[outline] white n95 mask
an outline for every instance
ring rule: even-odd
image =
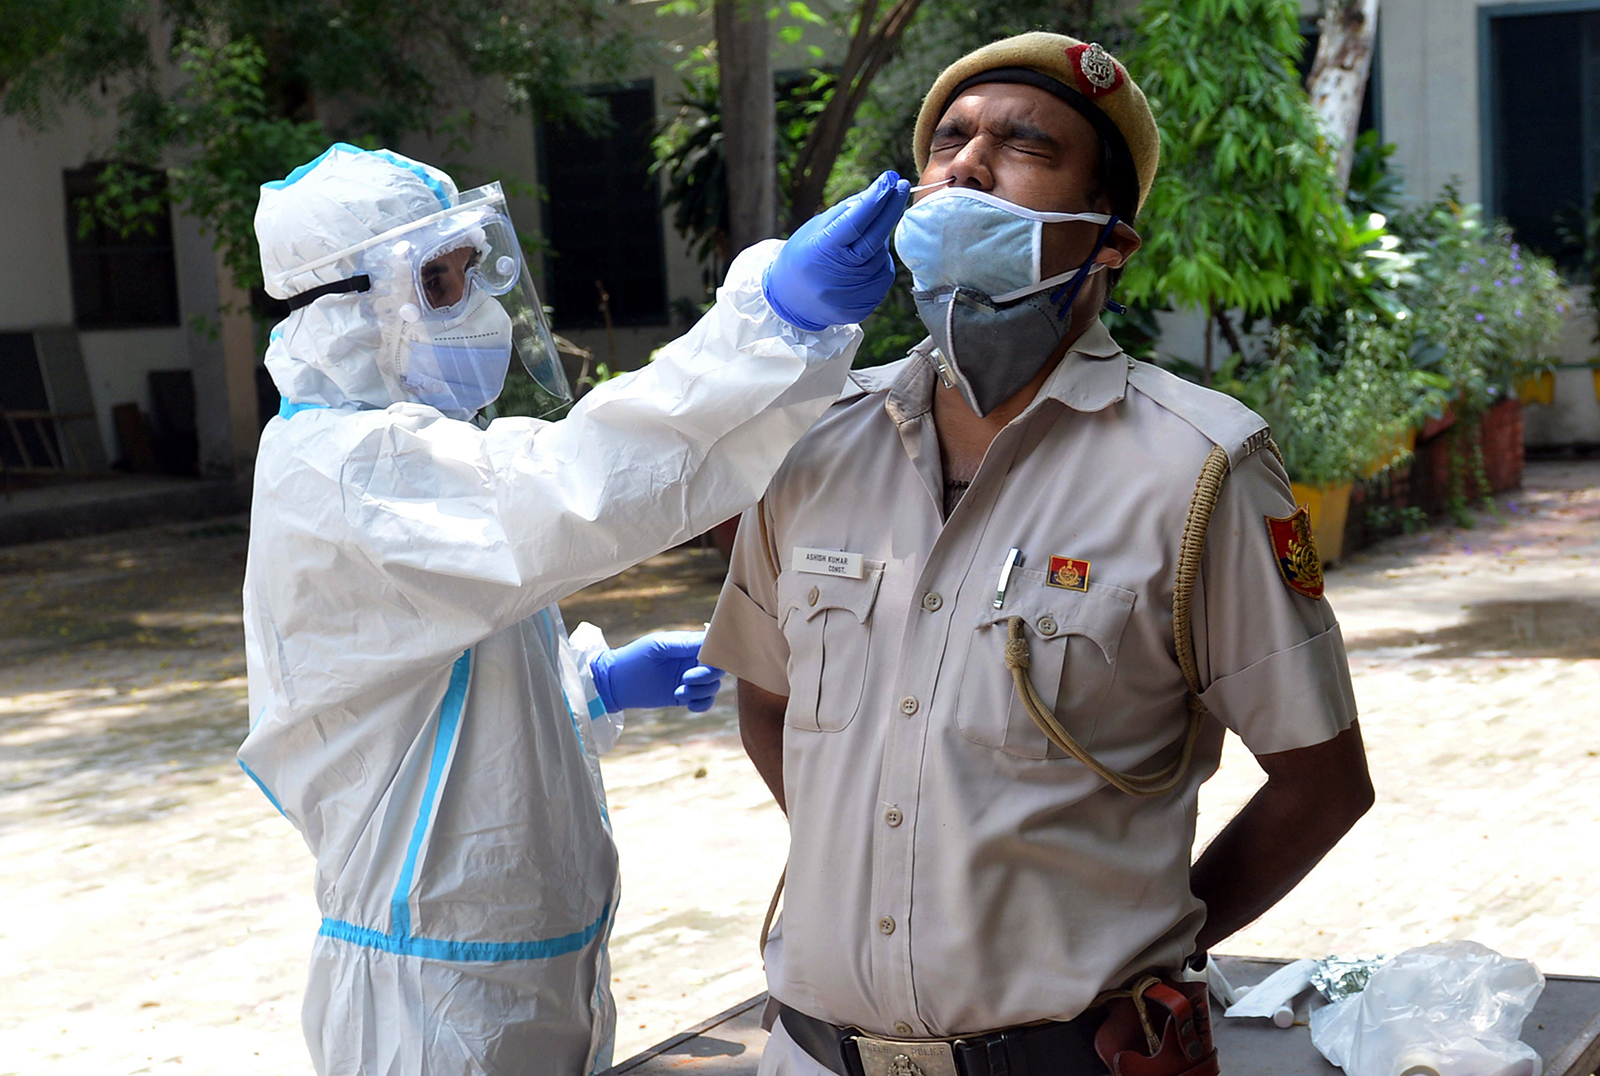
[[[454,304],[463,310],[458,317],[445,320],[423,318],[406,321],[400,333],[395,364],[401,382],[419,401],[455,417],[470,417],[501,395],[513,348],[513,319],[493,294],[469,284],[466,296]],[[413,311],[402,310],[402,318]]]
[[[1094,262],[1118,222],[1117,216],[1098,213],[1055,213],[1032,210],[983,191],[950,186],[929,195],[907,209],[894,234],[895,252],[913,276],[913,299],[937,349],[934,358],[945,385],[958,389],[975,414],[986,415],[1017,393],[1043,368],[1070,327],[1072,304],[1088,276],[1104,267]],[[1041,277],[1044,224],[1082,221],[1102,226],[1092,251],[1081,266],[1047,278]]]

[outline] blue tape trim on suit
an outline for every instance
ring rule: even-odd
[[[410,891],[422,842],[432,822],[433,807],[444,770],[457,735],[471,670],[471,650],[467,649],[454,664],[447,689],[441,706],[427,780],[405,858],[391,903],[391,922],[392,936],[398,939],[409,938],[411,928],[409,902]]]
[[[291,170],[284,179],[267,181],[261,185],[264,189],[281,190],[295,183],[317,167],[325,159],[336,150],[340,149],[356,152],[365,152],[347,143],[336,142],[312,160]]]
[[[237,760],[240,767],[243,771],[256,785],[277,811],[287,819],[287,816],[278,800],[259,777],[241,760]]]
[[[296,167],[284,179],[267,181],[261,185],[264,189],[281,190],[297,182],[316,168],[331,154],[338,150],[353,154],[372,155],[413,173],[426,185],[440,203],[442,208],[450,208],[451,200],[448,193],[438,179],[429,173],[418,163],[402,157],[386,149],[372,151],[344,142],[336,142],[311,161]]]
[[[312,403],[292,403],[285,398],[280,398],[280,407],[278,412],[279,418],[290,419],[295,415],[304,411],[319,409],[328,409],[327,405]]]
[[[582,930],[554,938],[514,942],[469,942],[399,936],[380,932],[335,919],[324,919],[319,933],[323,936],[380,951],[428,959],[467,962],[491,962],[548,959],[580,951],[598,936],[609,916],[611,905],[607,902],[597,919]]]

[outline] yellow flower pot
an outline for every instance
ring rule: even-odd
[[[1342,554],[1342,544],[1348,512],[1352,484],[1348,482],[1326,487],[1314,487],[1291,482],[1293,496],[1297,504],[1307,506],[1311,526],[1321,560],[1324,565],[1336,563]]]
[[[1417,438],[1417,430],[1412,428],[1394,438],[1386,450],[1379,454],[1377,458],[1364,469],[1361,476],[1364,481],[1370,479],[1399,462],[1414,451]]]
[[[1553,371],[1542,371],[1523,380],[1518,384],[1517,394],[1523,404],[1547,404],[1552,404],[1555,384],[1555,375]]]

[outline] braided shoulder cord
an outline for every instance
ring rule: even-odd
[[[1174,789],[1186,775],[1206,712],[1199,698],[1201,687],[1192,634],[1191,608],[1210,519],[1229,467],[1227,453],[1214,446],[1202,468],[1186,519],[1176,573],[1173,613],[1176,656],[1189,689],[1189,721],[1180,754],[1160,770],[1147,774],[1134,774],[1109,769],[1075,740],[1038,694],[1026,672],[1031,661],[1022,617],[1009,617],[1005,659],[1017,695],[1029,717],[1052,743],[1118,790],[1131,795],[1154,796]]]

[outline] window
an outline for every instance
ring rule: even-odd
[[[1571,10],[1540,14],[1487,13],[1488,62],[1485,197],[1491,212],[1508,220],[1521,242],[1572,267],[1580,254],[1583,214],[1600,184],[1600,8],[1593,10]]]
[[[617,326],[667,324],[668,314],[661,207],[657,178],[650,173],[655,112],[653,84],[648,81],[593,93],[608,106],[612,123],[607,130],[592,135],[573,127],[546,127],[541,138],[542,169],[548,196],[544,229],[552,253],[547,260],[545,300],[553,306],[556,328],[593,328],[605,325],[600,289],[608,296],[611,322]]]
[[[81,329],[175,326],[179,324],[178,296],[170,214],[164,203],[161,211],[153,216],[150,228],[125,237],[115,229],[97,221],[81,234],[79,201],[99,192],[99,166],[64,172],[70,273],[76,325]],[[157,175],[154,193],[165,196],[165,177]]]

